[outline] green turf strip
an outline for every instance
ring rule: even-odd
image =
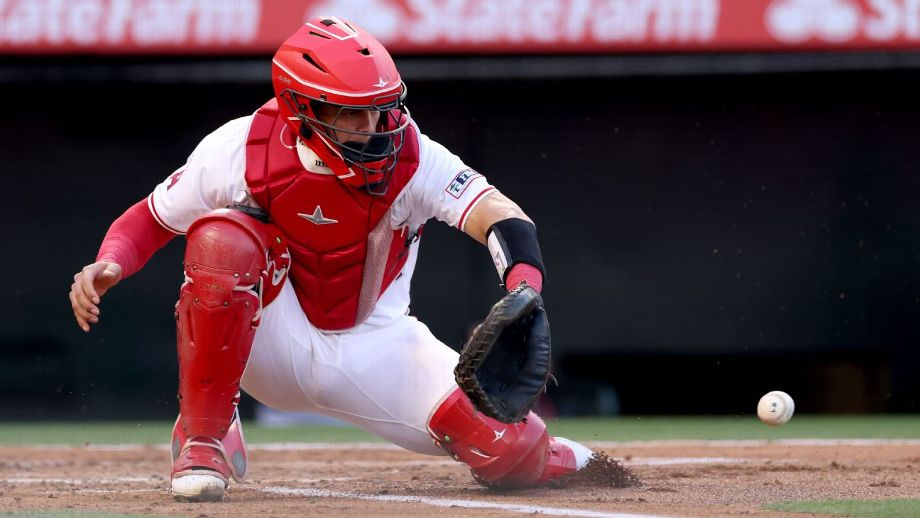
[[[795,416],[789,424],[779,427],[767,427],[752,416],[682,417],[647,417],[627,416],[615,418],[582,418],[549,420],[549,433],[580,441],[695,440],[856,439],[920,439],[920,415],[810,416]],[[148,422],[42,423],[0,423],[0,445],[33,444],[163,444],[168,442],[172,423],[152,421]],[[361,430],[346,426],[321,426],[317,425],[270,428],[256,425],[250,421],[244,421],[246,440],[251,443],[316,442],[372,442],[381,440]]]
[[[172,426],[171,422],[152,422],[128,423],[99,422],[93,423],[0,423],[0,445],[31,444],[68,444],[73,445],[96,444],[116,445],[121,444],[164,444],[169,442]],[[244,435],[248,443],[277,442],[364,442],[383,441],[359,429],[348,426],[301,426],[277,428],[268,428],[244,422]]]
[[[920,516],[920,499],[887,499],[883,500],[836,500],[785,502],[766,505],[766,509],[782,511],[863,518],[914,518]]]
[[[109,513],[98,511],[78,511],[66,509],[64,510],[27,510],[10,512],[6,511],[0,512],[0,517],[29,518],[134,518],[142,516],[146,518],[174,518],[161,515],[121,514]]]

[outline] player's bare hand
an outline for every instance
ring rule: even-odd
[[[74,280],[69,295],[75,317],[79,326],[85,332],[89,332],[91,324],[95,324],[99,322],[100,311],[98,306],[101,298],[109,289],[119,282],[122,276],[122,267],[114,262],[100,261],[86,266],[74,276]]]

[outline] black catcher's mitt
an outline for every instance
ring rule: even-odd
[[[479,411],[504,423],[513,423],[521,421],[531,409],[544,390],[550,374],[551,346],[550,331],[541,296],[531,287],[521,284],[494,305],[485,319],[474,331],[462,349],[458,364],[454,371],[457,383]]]

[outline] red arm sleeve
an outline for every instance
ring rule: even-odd
[[[135,273],[141,269],[156,251],[177,235],[157,223],[149,209],[145,198],[125,211],[110,227],[100,247],[96,261],[110,261],[119,264],[123,270],[123,279]]]

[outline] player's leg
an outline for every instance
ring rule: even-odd
[[[293,292],[286,287],[271,308],[266,311],[243,382],[243,388],[261,402],[281,410],[315,412],[339,418],[412,451],[428,454],[450,454],[469,465],[477,479],[487,484],[513,486],[545,481],[584,466],[591,454],[591,450],[574,442],[549,437],[541,420],[534,413],[521,425],[505,425],[474,412],[468,399],[459,391],[452,376],[458,354],[434,337],[425,325],[408,316],[384,327],[363,326],[353,333],[325,335],[316,331],[297,308]],[[275,337],[271,328],[281,330]]]
[[[467,396],[457,387],[438,405],[431,418],[428,427],[437,444],[452,454],[455,459],[469,465],[474,476],[479,482],[489,486],[520,487],[545,482],[584,467],[593,454],[591,450],[581,444],[562,438],[550,437],[542,420],[533,411],[520,423],[506,424],[490,418],[475,410]]]
[[[267,406],[287,411],[313,412],[341,419],[412,451],[440,456],[446,453],[434,444],[427,430],[427,422],[431,409],[455,383],[450,376],[431,375],[436,372],[449,374],[458,359],[455,352],[433,339],[425,326],[410,317],[403,317],[395,324],[382,327],[361,326],[360,331],[338,334],[321,333],[308,322],[297,302],[293,289],[286,285],[271,307],[266,309],[242,383],[242,389]]]
[[[434,337],[426,326],[412,317],[403,317],[385,328],[364,330],[344,336],[334,349],[334,365],[347,376],[331,377],[322,384],[334,408],[348,411],[351,422],[406,448],[421,453],[430,453],[430,441],[470,467],[477,480],[488,485],[514,487],[543,482],[584,467],[593,453],[582,445],[565,439],[548,437],[543,421],[532,411],[523,423],[505,425],[474,410],[469,400],[456,385],[453,372],[458,360],[458,354]],[[366,419],[382,411],[388,418]],[[428,436],[423,441],[419,432],[424,430]]]
[[[180,414],[174,427],[172,444],[173,462],[171,486],[176,499],[202,501],[221,499],[230,477],[239,480],[246,474],[245,445],[237,411],[240,379],[248,360],[263,301],[271,296],[265,292],[283,281],[284,267],[274,268],[285,258],[274,228],[237,211],[225,209],[211,213],[197,220],[188,230],[185,263],[185,279],[176,308]]]

